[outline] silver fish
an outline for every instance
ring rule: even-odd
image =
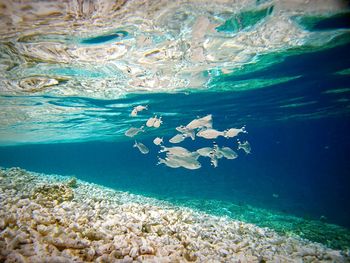
[[[169,167],[172,168],[179,168],[180,166],[175,160],[163,159],[158,157],[158,161],[157,165],[160,164],[164,164]]]
[[[159,163],[162,163],[172,168],[177,168],[182,167],[188,169],[195,170],[193,169],[198,169],[202,166],[201,165],[197,160],[195,157],[184,156],[172,155],[166,155],[168,156],[164,159],[159,158]]]
[[[228,147],[221,147],[223,148],[219,148],[218,152],[219,151],[223,156],[224,157],[227,159],[236,159],[238,156],[238,154],[230,148]]]
[[[141,128],[136,128],[132,127],[125,132],[125,135],[129,137],[133,137],[139,133],[142,132],[144,132],[143,128],[145,127],[143,126],[139,127]]]
[[[138,143],[135,139],[135,142],[133,146],[134,147],[139,149],[139,150],[142,154],[146,154],[149,153],[149,149],[143,144],[139,142]]]
[[[186,128],[193,130],[195,129],[204,127],[208,128],[212,128],[212,115],[210,114],[204,117],[195,119],[190,122],[190,123],[186,125]]]
[[[182,147],[169,147],[161,146],[161,150],[159,151],[160,153],[163,152],[167,152],[167,153],[179,156],[188,156],[192,153],[186,149]]]
[[[135,107],[134,106],[134,110],[136,110],[138,112],[145,110],[149,109],[148,108],[148,105],[144,106],[143,105],[139,105]]]
[[[179,164],[181,166],[187,169],[192,169],[190,170],[198,169],[202,166],[201,165],[197,160],[195,157],[181,156],[172,156],[169,158],[168,156],[168,158],[173,160]]]
[[[157,119],[157,116],[155,116],[150,118],[149,118],[146,123],[146,126],[149,127],[153,127],[154,124]]]
[[[214,139],[220,136],[224,136],[225,134],[225,132],[221,132],[214,129],[208,128],[210,129],[204,129],[199,131],[197,134],[198,137],[202,137],[206,139]]]
[[[133,109],[130,115],[133,117],[137,116],[138,111],[135,109]]]
[[[182,125],[178,127],[176,127],[176,130],[182,133],[185,137],[185,138],[187,137],[191,137],[192,140],[195,140],[195,134],[194,130],[189,129]]]
[[[178,134],[174,136],[170,139],[169,140],[170,143],[179,143],[183,141],[186,137],[186,136],[182,134]]]
[[[177,155],[177,154],[167,152],[167,154],[166,152],[167,157],[177,156],[175,157],[184,158],[193,159],[197,160],[198,159],[200,155],[195,151],[193,152],[191,152],[184,154]]]
[[[238,140],[237,139],[238,145],[238,150],[241,149],[243,149],[244,150],[246,154],[250,154],[251,152],[251,147],[248,141],[241,142]]]
[[[247,133],[246,129],[245,131],[245,126],[243,126],[243,127],[239,129],[240,128],[231,128],[225,131],[225,137],[227,138],[231,138],[236,136],[240,133]]]
[[[214,167],[215,169],[218,165],[218,159],[216,155],[215,156],[215,152],[211,152],[209,158],[210,156],[211,161],[211,165],[215,166]]]
[[[153,125],[153,127],[157,128],[161,127],[160,126],[163,122],[161,119],[162,117],[158,118],[155,118]]]
[[[153,141],[153,142],[155,145],[159,145],[163,143],[163,138],[156,137]]]
[[[210,157],[210,153],[214,150],[210,147],[203,147],[205,148],[201,148],[195,151],[201,156],[206,157]]]

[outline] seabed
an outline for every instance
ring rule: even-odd
[[[263,228],[227,217],[212,215],[143,196],[117,191],[70,177],[33,173],[18,168],[0,169],[0,262],[203,262],[350,262],[349,251],[332,249],[322,244],[312,242],[297,236],[280,234],[270,228]]]

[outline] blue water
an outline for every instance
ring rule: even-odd
[[[126,37],[128,33],[125,31],[119,31],[106,35],[99,36],[88,38],[81,40],[81,44],[99,44],[122,38]]]
[[[144,112],[139,115],[150,117],[152,112],[160,114],[165,113],[163,117],[164,123],[161,129],[144,133],[135,138],[151,148],[149,155],[142,155],[132,146],[134,141],[126,137],[116,136],[113,130],[107,129],[104,135],[109,139],[104,141],[98,140],[68,143],[34,144],[0,147],[0,165],[6,167],[18,166],[33,171],[76,176],[81,179],[105,185],[113,188],[165,199],[182,200],[198,199],[219,200],[247,204],[258,207],[271,209],[299,216],[317,219],[323,216],[328,222],[337,224],[350,228],[350,175],[349,151],[350,147],[350,91],[345,89],[350,87],[350,79],[348,74],[336,74],[336,72],[350,68],[349,44],[323,51],[288,57],[280,63],[261,70],[239,76],[223,77],[217,81],[232,82],[257,78],[277,78],[289,76],[301,76],[294,80],[260,89],[243,91],[178,93],[174,94],[135,94],[116,100],[100,100],[72,97],[60,98],[48,97],[35,97],[39,100],[49,100],[51,104],[72,107],[77,103],[107,110],[105,115],[99,114],[99,121],[118,126],[127,119],[132,108],[109,108],[113,104],[132,104],[142,100],[147,101],[151,112]],[[208,159],[200,159],[202,166],[200,170],[173,169],[157,164],[158,148],[151,141],[157,136],[164,136],[165,141],[176,134],[175,127],[187,123],[198,116],[204,116],[213,113],[213,125],[218,130],[245,125],[249,133],[239,137],[249,141],[252,147],[252,153],[248,155],[241,151],[237,160],[220,160],[217,169],[210,166]],[[188,139],[180,145],[194,150],[206,146],[211,146],[213,142],[199,138],[194,141]],[[215,141],[221,146],[237,147],[236,140],[222,138]],[[77,125],[84,122],[84,118],[74,120]],[[328,92],[340,88],[342,92]],[[109,114],[120,112],[122,116]],[[92,112],[86,112],[86,116],[90,116]],[[91,134],[95,133],[92,126]]]
[[[215,199],[243,203],[265,208],[270,208],[300,216],[310,216],[317,219],[323,215],[331,222],[350,227],[350,209],[349,174],[350,166],[347,153],[350,143],[347,131],[350,127],[349,123],[345,123],[340,119],[327,119],[329,120],[299,121],[282,123],[261,127],[248,123],[250,143],[253,149],[251,155],[241,154],[237,160],[220,160],[217,168],[210,167],[208,159],[201,159],[203,165],[201,169],[192,171],[183,169],[174,169],[158,165],[156,158],[158,147],[152,145],[151,140],[142,140],[150,149],[151,155],[141,155],[132,145],[134,141],[117,142],[113,143],[99,142],[19,146],[0,148],[1,166],[18,166],[34,171],[76,176],[82,179],[122,190],[166,198],[176,198]],[[209,144],[198,140],[187,145],[199,147]],[[278,194],[279,198],[274,198],[272,194]],[[217,142],[222,143],[225,139]]]

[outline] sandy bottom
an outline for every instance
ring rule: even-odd
[[[223,217],[213,216],[153,199],[117,191],[71,178],[53,175],[36,174],[18,168],[0,169],[0,262],[148,262],[319,262],[350,262],[349,253],[330,249],[322,245],[305,240],[295,236],[282,236],[271,230]]]

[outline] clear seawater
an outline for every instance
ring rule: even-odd
[[[284,233],[291,232],[336,248],[350,247],[350,78],[349,33],[345,33],[327,46],[320,48],[300,48],[261,56],[256,63],[249,64],[230,74],[208,73],[213,74],[209,87],[198,90],[185,89],[180,91],[150,93],[144,92],[132,93],[116,99],[108,98],[103,99],[74,96],[55,96],[51,94],[2,94],[0,106],[4,109],[25,109],[22,114],[32,114],[33,123],[22,120],[0,127],[0,166],[7,167],[17,166],[31,171],[72,176],[120,190],[158,198],[205,211],[273,228]],[[240,149],[238,159],[232,160],[220,159],[218,167],[214,168],[207,158],[200,158],[202,166],[199,170],[175,169],[158,164],[159,148],[152,142],[155,137],[164,137],[165,145],[170,145],[168,140],[176,134],[175,127],[189,123],[192,119],[213,114],[213,127],[219,130],[245,125],[248,133],[237,136],[242,140],[248,140],[252,148],[251,154],[246,154]],[[154,114],[163,117],[163,125],[158,129],[149,129],[134,138],[150,148],[149,154],[143,155],[133,147],[134,140],[123,135],[126,129],[143,125]],[[100,73],[71,68],[54,73],[78,78],[84,76],[103,77]],[[212,145],[213,140],[198,138],[194,141],[187,139],[179,145],[193,150]],[[316,25],[335,29],[339,24],[348,28],[348,16],[337,20],[323,20]],[[236,139],[220,138],[214,141],[221,146],[237,147]],[[133,107],[141,104],[149,107],[134,118],[129,115]],[[46,120],[35,121],[38,115],[48,114],[45,109],[57,110]],[[0,118],[10,119],[9,112]],[[100,41],[96,38],[89,42]]]

